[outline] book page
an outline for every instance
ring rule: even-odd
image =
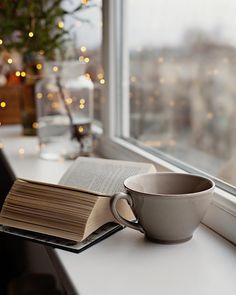
[[[121,192],[124,191],[123,181],[130,176],[143,173],[152,172],[156,171],[154,165],[146,163],[141,163],[124,161],[110,160],[98,158],[93,158],[79,157],[72,165],[64,175],[60,181],[59,184],[91,191],[105,194],[112,195],[117,192]]]

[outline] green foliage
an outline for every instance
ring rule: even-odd
[[[0,0],[0,38],[3,42],[0,48],[0,50],[5,50],[10,51],[14,49],[23,54],[29,54],[31,55],[35,53],[44,52],[45,57],[52,59],[55,57],[55,49],[62,50],[64,42],[68,33],[63,26],[58,26],[58,22],[62,22],[66,14],[74,14],[78,11],[88,7],[89,5],[80,4],[70,12],[63,9],[62,4],[63,0]],[[28,36],[31,31],[33,33],[33,37]]]

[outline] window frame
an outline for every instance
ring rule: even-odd
[[[103,157],[114,158],[122,160],[144,161],[154,163],[158,171],[169,171],[187,173],[195,172],[200,173],[197,169],[194,171],[187,169],[187,165],[177,165],[176,161],[167,156],[162,157],[159,153],[153,153],[135,145],[124,138],[129,138],[129,79],[128,54],[124,54],[127,50],[125,39],[125,23],[120,21],[122,15],[123,20],[126,17],[125,0],[103,0],[103,64],[105,76],[104,95],[105,97],[102,116],[103,130],[103,134],[99,141],[98,151]],[[203,224],[209,227],[236,245],[236,199],[234,195],[235,191],[233,187],[229,192],[225,190],[225,186],[219,186],[219,180],[217,184],[214,197],[209,209],[203,220]],[[120,42],[120,38],[125,42]]]

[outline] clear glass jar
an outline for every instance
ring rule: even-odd
[[[62,158],[67,159],[73,159],[80,155],[89,155],[92,151],[92,140],[91,125],[93,117],[93,83],[82,74],[80,70],[84,70],[84,65],[72,63],[66,63],[57,65],[50,63],[46,66],[44,78],[36,84],[36,104],[37,110],[38,132],[40,147],[40,157],[49,160],[57,160]]]

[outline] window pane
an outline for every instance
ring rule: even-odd
[[[236,30],[235,12],[236,8],[236,2],[220,0],[194,0],[190,2],[186,0],[171,1],[165,0],[129,0],[127,5],[128,15],[127,19],[130,79],[130,136],[148,146],[164,152],[184,162],[213,175],[235,186],[236,184],[236,42],[235,36]]]

